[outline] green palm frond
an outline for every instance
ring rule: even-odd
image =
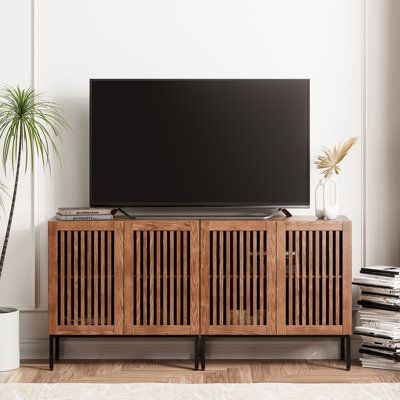
[[[5,171],[8,160],[11,158],[11,164],[14,171],[18,152],[18,145],[21,139],[25,156],[25,172],[29,164],[33,169],[35,161],[35,156],[38,156],[44,168],[50,168],[50,155],[52,151],[59,160],[60,158],[56,142],[61,139],[60,132],[62,128],[70,129],[67,123],[62,115],[60,107],[56,104],[50,101],[44,99],[42,94],[37,92],[33,88],[23,89],[16,87],[4,86],[0,93],[0,137],[3,141],[2,161]]]
[[[322,149],[323,154],[318,156],[315,162],[317,169],[322,169],[321,173],[324,178],[329,178],[334,172],[337,176],[340,172],[339,164],[346,156],[352,147],[357,143],[358,139],[357,137],[351,137],[344,143],[334,147],[333,149],[328,149],[324,147]]]
[[[42,95],[31,88],[25,89],[4,86],[0,91],[0,139],[2,147],[2,159],[5,172],[7,164],[10,159],[15,178],[14,186],[5,236],[0,257],[0,279],[2,274],[6,252],[9,240],[16,200],[21,162],[25,157],[25,173],[29,165],[34,169],[35,158],[38,157],[44,169],[50,168],[50,155],[54,152],[61,163],[57,145],[61,138],[60,134],[63,128],[69,129],[67,122],[63,117],[59,106],[53,102],[45,100]],[[0,194],[4,190],[4,186],[0,186]],[[0,195],[0,205],[2,204]]]

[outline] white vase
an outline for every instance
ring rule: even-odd
[[[318,184],[315,189],[315,214],[317,218],[322,219],[323,219],[325,215],[324,214],[323,193],[324,189],[324,179],[320,179]]]
[[[325,180],[324,186],[323,195],[324,212],[325,218],[329,220],[337,218],[339,211],[339,189],[337,181],[333,176]]]
[[[8,308],[2,307],[0,314],[0,372],[19,368],[20,364],[19,330],[19,310],[12,308]]]

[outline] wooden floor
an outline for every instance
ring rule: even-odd
[[[185,361],[58,361],[53,372],[48,371],[47,362],[24,362],[18,370],[0,373],[0,383],[12,382],[39,383],[71,382],[78,383],[123,383],[146,382],[181,383],[236,383],[269,382],[320,383],[359,383],[382,382],[400,382],[400,372],[364,368],[354,363],[350,372],[345,370],[344,362],[319,360],[305,361],[298,360],[294,361],[269,360],[267,361],[207,361],[207,371],[193,371],[193,362]]]

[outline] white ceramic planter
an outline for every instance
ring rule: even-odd
[[[323,197],[323,206],[324,214],[325,218],[329,220],[337,218],[339,213],[339,189],[338,184],[334,177],[331,177],[326,180],[324,184]]]
[[[19,368],[20,364],[19,330],[19,310],[12,308],[0,307],[3,312],[0,313],[0,372]]]

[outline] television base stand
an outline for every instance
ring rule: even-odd
[[[292,214],[285,208],[280,208],[279,211],[280,211],[287,217],[292,217]]]
[[[126,217],[133,219],[183,219],[187,220],[194,219],[198,220],[207,219],[218,219],[222,220],[227,219],[231,220],[266,219],[274,217],[281,211],[287,216],[293,216],[285,209],[280,208],[256,207],[124,207],[117,210]]]

